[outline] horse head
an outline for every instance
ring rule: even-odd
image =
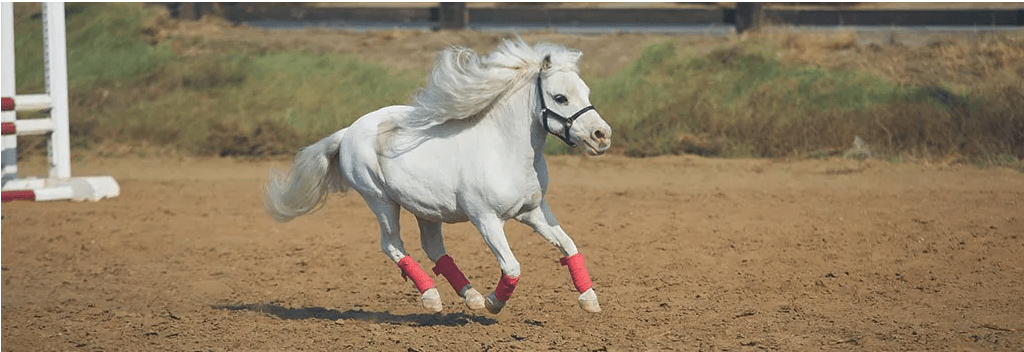
[[[539,111],[538,118],[546,130],[563,141],[571,147],[581,142],[589,155],[600,155],[605,153],[611,144],[611,128],[600,116],[589,100],[590,89],[578,74],[573,70],[554,68],[549,55],[544,58],[536,80],[539,103]]]

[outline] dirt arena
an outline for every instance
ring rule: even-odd
[[[558,252],[525,226],[511,221],[506,228],[511,245],[523,267],[523,280],[501,315],[466,310],[446,283],[438,280],[446,309],[441,315],[424,314],[416,291],[379,250],[377,222],[356,194],[332,197],[322,211],[286,224],[273,223],[262,210],[259,191],[269,169],[288,165],[286,161],[257,162],[228,159],[120,158],[79,160],[74,166],[76,174],[112,174],[122,183],[121,197],[97,202],[4,203],[2,213],[2,351],[79,351],[488,350],[986,350],[1017,351],[1024,349],[1024,175],[1014,170],[939,163],[891,163],[875,160],[725,160],[684,157],[630,159],[615,155],[596,158],[565,156],[549,158],[553,178],[548,197],[563,226],[585,253],[604,312],[590,315],[578,308],[568,271],[558,265]],[[474,284],[484,292],[492,290],[500,274],[497,263],[471,225],[447,225],[448,248]],[[429,268],[419,246],[414,218],[406,213],[402,220],[407,249]]]

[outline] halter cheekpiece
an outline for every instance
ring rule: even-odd
[[[568,118],[565,117],[547,108],[545,102],[544,93],[542,89],[542,80],[541,78],[543,73],[539,73],[537,77],[537,89],[540,102],[541,114],[542,122],[545,130],[559,138],[570,147],[575,147],[575,144],[570,141],[569,131],[572,125],[579,116],[591,110],[595,110],[595,106],[591,105],[583,108]],[[550,129],[548,121],[548,114],[558,120],[563,125],[562,134],[558,134]]]

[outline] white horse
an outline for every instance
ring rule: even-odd
[[[288,175],[274,174],[264,190],[265,207],[275,220],[286,221],[318,209],[329,193],[356,189],[380,222],[382,251],[398,265],[406,279],[411,279],[421,294],[421,303],[432,312],[442,311],[440,296],[431,278],[405,251],[399,228],[399,209],[403,207],[417,217],[423,250],[435,264],[434,273],[445,277],[469,308],[500,312],[520,279],[520,265],[512,253],[502,227],[507,220],[515,219],[528,225],[563,253],[562,266],[567,266],[579,294],[579,305],[588,312],[601,311],[582,254],[558,223],[545,198],[549,177],[543,151],[547,133],[553,134],[571,146],[582,144],[590,155],[602,155],[610,146],[611,129],[589,102],[589,88],[579,76],[577,62],[582,53],[551,44],[538,44],[531,47],[519,39],[503,41],[493,53],[481,57],[468,48],[451,47],[441,52],[428,78],[427,86],[413,96],[411,106],[389,106],[365,115],[349,126],[299,151]],[[443,247],[442,223],[466,222],[474,224],[500,264],[502,275],[495,289],[485,298],[473,288]]]

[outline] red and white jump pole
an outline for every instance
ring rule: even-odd
[[[66,35],[63,3],[42,3],[43,44],[46,90],[46,94],[16,95],[15,64],[14,17],[12,2],[3,2],[2,7],[2,58],[2,94],[2,157],[2,201],[23,200],[41,201],[50,200],[95,200],[119,196],[119,185],[111,176],[71,177],[66,42]],[[49,135],[48,149],[49,173],[48,178],[18,178],[17,171],[17,135]],[[50,118],[17,120],[17,111],[49,110]]]

